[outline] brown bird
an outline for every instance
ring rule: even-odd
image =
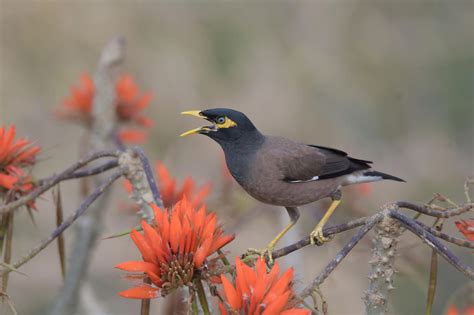
[[[212,125],[197,128],[186,132],[181,135],[200,134],[206,135],[217,142],[223,149],[229,171],[238,183],[252,196],[263,203],[285,207],[290,217],[291,223],[274,238],[260,254],[268,254],[271,261],[271,253],[276,244],[283,236],[289,230],[294,226],[300,215],[297,207],[328,197],[332,198],[332,203],[323,217],[310,234],[311,243],[325,243],[328,239],[323,234],[323,227],[340,203],[341,197],[340,187],[352,184],[378,181],[386,179],[404,182],[403,179],[371,169],[371,161],[363,160],[350,157],[344,152],[336,149],[320,146],[303,144],[281,137],[263,135],[243,113],[235,110],[223,108],[218,108],[199,111],[188,111],[181,113],[207,119]]]

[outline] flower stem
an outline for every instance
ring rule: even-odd
[[[221,261],[222,261],[224,265],[229,266],[230,264],[230,263],[226,257],[220,249],[218,250],[217,251],[217,252],[220,256],[221,254]]]
[[[427,302],[425,310],[425,315],[431,315],[435,297],[437,284],[438,264],[438,259],[436,250],[433,249],[432,251],[430,269],[430,276],[428,286]],[[438,231],[441,231],[443,222],[444,221],[437,218],[433,225]]]
[[[206,295],[204,288],[200,279],[196,279],[194,282],[197,292],[198,296],[203,312],[205,315],[209,315],[211,314],[209,308]]]
[[[150,299],[142,299],[141,302],[141,306],[140,315],[149,315],[150,313]],[[151,284],[151,280],[147,278],[145,278],[143,282],[146,284]]]
[[[197,301],[196,297],[194,292],[191,294],[193,294],[192,301],[192,314],[195,315],[199,315],[199,313]]]
[[[431,315],[432,313],[432,308],[434,301],[436,291],[437,279],[438,262],[437,261],[437,254],[436,250],[432,250],[431,261],[430,272],[430,276],[428,288],[427,302],[425,310],[425,314],[427,315]]]
[[[6,226],[5,224],[6,232],[6,239],[4,251],[3,262],[10,265],[12,254],[13,230],[13,218],[14,214],[13,212],[5,215],[6,219]],[[6,275],[2,277],[2,286],[1,290],[2,292],[6,292],[7,291],[8,279],[8,274],[6,274]]]

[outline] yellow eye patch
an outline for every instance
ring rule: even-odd
[[[234,121],[227,117],[225,117],[225,121],[222,123],[217,123],[216,121],[216,126],[219,128],[229,128],[237,126],[237,122],[236,124]]]

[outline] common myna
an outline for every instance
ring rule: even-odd
[[[322,243],[328,240],[323,234],[323,227],[339,204],[341,197],[340,188],[345,185],[378,181],[386,179],[405,182],[400,178],[371,169],[371,161],[352,158],[342,151],[327,147],[299,143],[282,137],[263,135],[244,114],[235,110],[223,108],[218,108],[199,111],[188,111],[181,113],[207,119],[212,125],[198,128],[186,132],[180,135],[203,134],[216,141],[223,149],[229,171],[238,183],[252,196],[263,203],[286,207],[291,220],[290,224],[273,239],[261,254],[266,253],[270,255],[275,245],[286,232],[294,226],[299,217],[298,207],[328,197],[333,200],[329,208],[323,217],[310,234],[311,244]]]

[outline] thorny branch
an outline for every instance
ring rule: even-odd
[[[156,205],[160,207],[163,207],[163,203],[154,178],[153,172],[150,165],[149,161],[144,152],[142,148],[138,147],[134,147],[136,148],[133,148],[133,152],[138,155],[141,162],[142,167],[145,174],[149,189],[151,190],[153,196],[153,200]]]
[[[161,208],[163,205],[151,168],[150,164],[142,149],[133,148],[122,153],[119,159],[119,167],[124,171],[124,176],[132,185],[131,199],[135,201],[139,205],[140,209],[139,213],[144,220],[151,222],[154,217],[154,213],[149,204],[154,203]]]
[[[363,293],[363,298],[366,308],[366,315],[372,315],[385,314],[388,309],[390,291],[394,290],[393,279],[396,272],[395,265],[395,259],[397,252],[397,247],[400,235],[403,233],[400,222],[390,216],[390,213],[386,213],[380,222],[374,226],[374,235],[372,238],[372,254],[369,263],[370,267],[368,276],[369,282],[368,288]],[[394,204],[390,204],[384,207],[387,212],[398,210]]]

